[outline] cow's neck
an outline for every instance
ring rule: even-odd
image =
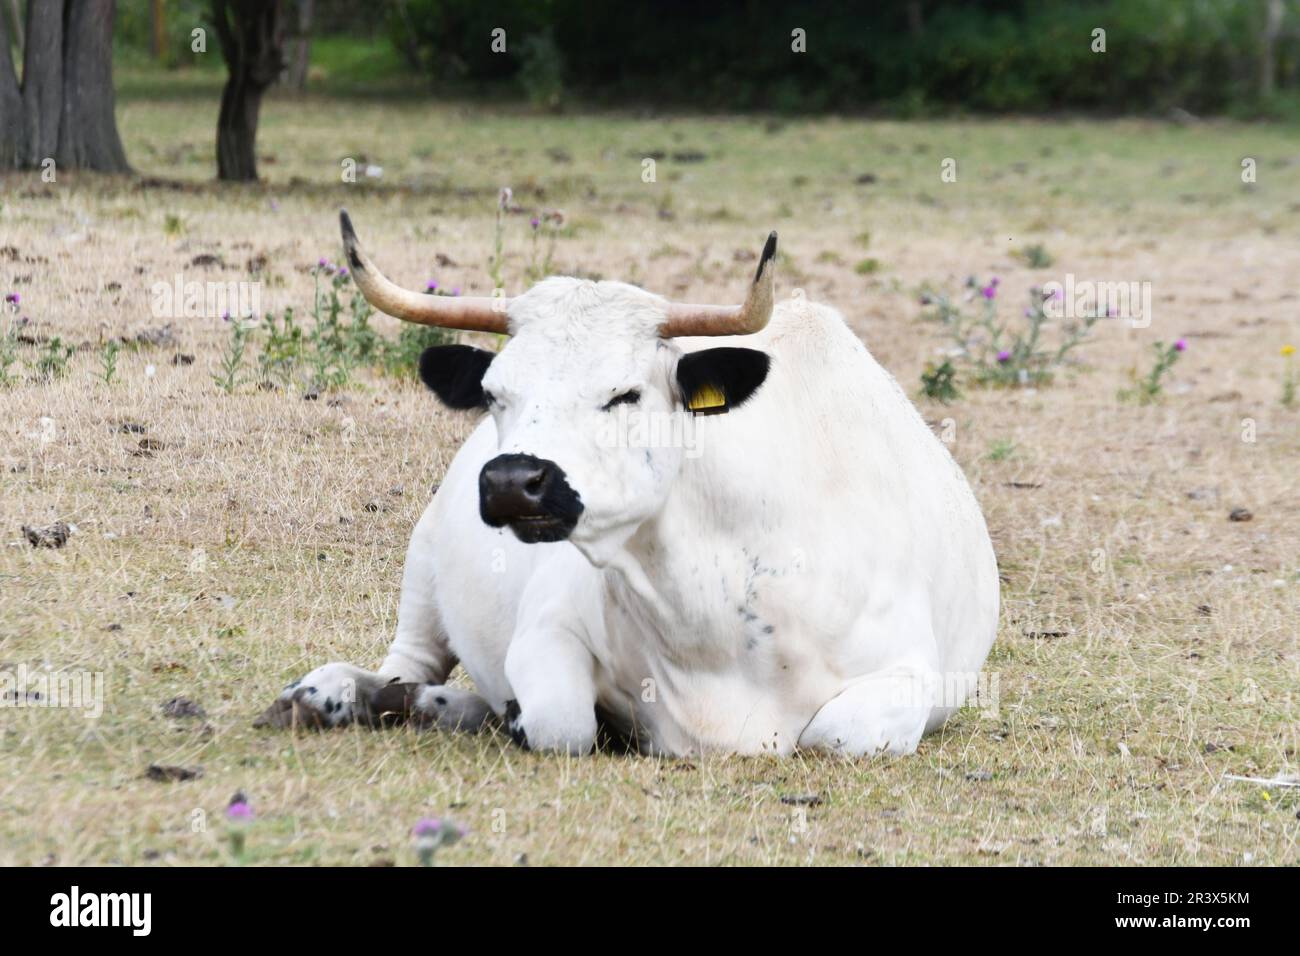
[[[654,620],[657,632],[678,642],[697,646],[735,638],[752,619],[763,599],[765,571],[773,565],[772,556],[782,551],[775,530],[783,526],[780,502],[759,495],[747,501],[743,492],[725,509],[713,497],[701,493],[699,484],[675,489],[659,513],[642,524],[604,566],[616,574],[609,582],[609,597],[619,603],[635,605],[634,614]]]

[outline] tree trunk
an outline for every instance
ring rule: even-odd
[[[116,0],[68,0],[64,10],[64,42],[62,104],[56,159],[59,167],[92,169],[107,172],[130,172],[115,123],[112,72],[112,32]]]
[[[23,55],[25,48],[24,29],[20,4],[20,0],[9,0],[9,8],[12,27],[19,56]],[[0,13],[0,19],[3,19],[3,13]]]
[[[311,28],[314,12],[314,0],[297,0],[297,29],[291,44],[292,51],[287,79],[287,84],[297,92],[304,92],[306,88],[308,72],[310,62]]]
[[[22,81],[19,85],[11,57],[6,18],[0,14],[0,168],[36,168],[53,158],[59,168],[80,168],[111,172],[130,172],[115,123],[111,56],[115,0],[32,0],[28,3]]]
[[[1259,92],[1260,98],[1267,99],[1272,97],[1276,88],[1276,45],[1281,29],[1284,11],[1283,0],[1265,0],[1266,16],[1265,26],[1261,36],[1261,46]]]
[[[164,4],[164,0],[152,0],[151,9],[151,56],[158,62],[164,62],[168,60],[167,53],[167,37]]]
[[[23,147],[23,134],[24,118],[21,92],[12,60],[8,28],[4,17],[0,15],[0,169],[14,168],[18,166]]]
[[[415,73],[424,70],[424,65],[421,60],[418,43],[414,38],[415,32],[406,0],[393,0],[396,13],[401,21],[401,28],[397,33],[401,53],[410,69]]]
[[[217,138],[218,179],[226,181],[257,181],[255,143],[262,96],[267,88],[276,80],[284,66],[280,0],[212,0],[212,14],[229,74],[223,93],[218,121]]]
[[[30,2],[28,9],[27,44],[24,60],[23,104],[24,114],[24,140],[19,164],[28,167],[38,167],[45,159],[57,157],[61,118],[63,107],[64,17],[59,3]]]

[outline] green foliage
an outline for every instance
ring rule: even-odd
[[[228,394],[232,394],[243,381],[242,370],[248,342],[256,327],[256,323],[227,317],[231,331],[230,338],[222,353],[218,372],[212,376],[215,383]]]
[[[1008,459],[1014,454],[1016,448],[1015,444],[1005,439],[998,439],[991,443],[989,450],[986,457],[989,461],[998,462]]]
[[[866,275],[873,274],[879,270],[881,265],[878,259],[874,258],[866,258],[859,261],[855,267],[855,272],[860,275]]]
[[[563,59],[550,28],[524,39],[522,44],[521,63],[519,74],[519,81],[529,101],[535,108],[552,111],[559,110],[563,97]]]
[[[396,376],[414,376],[418,369],[419,358],[427,348],[455,343],[456,332],[441,328],[407,323],[401,327],[397,340],[387,344],[383,354],[382,366],[387,373]]]
[[[444,329],[404,323],[395,341],[383,337],[371,325],[372,309],[353,284],[349,273],[323,260],[312,270],[315,282],[309,325],[301,325],[294,307],[286,307],[280,314],[268,313],[259,320],[228,320],[231,334],[213,380],[227,395],[254,379],[261,388],[300,388],[312,392],[348,386],[358,368],[373,368],[395,375],[415,375],[420,354],[428,347],[455,342],[456,333]],[[256,350],[254,378],[244,374],[251,347]]]
[[[504,288],[503,268],[504,258],[504,246],[505,218],[512,202],[512,191],[507,187],[503,187],[499,193],[494,229],[493,246],[493,252],[488,264],[488,273],[494,290]]]
[[[1022,323],[1014,324],[1000,318],[997,302],[999,280],[995,278],[983,286],[972,277],[966,281],[966,292],[960,300],[926,291],[922,296],[922,303],[930,307],[925,317],[942,325],[953,338],[959,359],[967,366],[966,380],[978,386],[1036,386],[1049,384],[1072,350],[1084,341],[1102,314],[1097,312],[1081,318],[1063,318],[1054,348],[1045,341],[1044,330],[1056,321],[1049,316],[1046,306],[1050,300],[1039,287],[1029,290],[1029,303],[1021,315]]]
[[[1043,244],[1035,243],[1026,246],[1018,252],[1019,257],[1029,268],[1036,269],[1048,268],[1054,263],[1054,259]]]
[[[44,350],[38,357],[35,368],[39,377],[48,381],[61,377],[66,374],[68,363],[75,350],[73,346],[66,344],[57,336],[48,341]]]
[[[588,97],[609,101],[689,102],[701,106],[804,112],[882,106],[902,117],[957,107],[985,111],[1043,111],[1063,108],[1216,111],[1256,100],[1263,4],[1258,0],[1085,0],[923,0],[919,24],[911,21],[906,3],[873,4],[868,16],[856,5],[790,3],[779,0],[725,0],[687,10],[654,4],[594,4],[578,0],[406,0],[390,5],[390,28],[396,47],[438,81],[479,84],[496,81],[518,82],[533,102],[552,109],[561,93],[559,78]],[[1300,51],[1300,15],[1289,6],[1276,47],[1279,84],[1295,89]],[[807,52],[793,52],[790,29],[797,24],[806,29]],[[507,30],[506,51],[494,53],[488,40],[497,26]],[[1096,28],[1105,28],[1105,53],[1093,50]],[[684,16],[690,16],[690,43],[682,42]]]
[[[100,355],[100,379],[107,385],[111,385],[116,375],[118,355],[122,347],[121,341],[117,339],[110,339],[101,346]]]
[[[357,311],[352,312],[353,323],[344,323],[339,320],[343,307],[339,297],[339,290],[348,280],[347,273],[327,265],[318,267],[314,270],[316,282],[314,291],[313,324],[307,335],[306,347],[301,356],[309,375],[306,385],[309,389],[323,389],[339,387],[347,384],[352,368],[356,366],[351,334],[356,326]],[[369,307],[362,298],[361,305],[367,332]],[[320,289],[323,274],[328,278],[325,290]]]
[[[199,27],[209,27],[209,50],[215,52],[215,39],[208,24],[210,0],[166,0],[164,21],[165,31],[161,62],[168,67],[191,65],[201,61],[204,56],[192,50],[192,30]],[[131,50],[141,56],[153,48],[153,24],[150,0],[118,0],[114,25],[114,43],[117,48]]]
[[[287,306],[280,317],[268,312],[264,317],[261,325],[265,336],[257,361],[260,382],[287,388],[291,385],[305,349],[303,331],[296,323],[294,309]]]
[[[559,29],[553,18],[555,0],[493,0],[492,4],[478,0],[404,0],[388,5],[390,32],[394,43],[408,61],[417,64],[437,81],[500,80],[515,77],[521,65],[524,38],[538,34],[549,26]],[[493,50],[494,30],[504,30],[505,52]]]
[[[946,359],[937,366],[932,363],[928,363],[921,377],[923,395],[946,405],[960,398],[961,394],[956,384],[957,372],[950,360]]]
[[[1134,371],[1135,386],[1131,389],[1121,390],[1120,395],[1121,399],[1134,400],[1142,404],[1149,404],[1158,400],[1163,394],[1163,378],[1173,366],[1186,346],[1182,339],[1167,345],[1160,340],[1152,345],[1155,357],[1152,367],[1146,375],[1138,377]]]
[[[6,323],[4,330],[0,332],[0,388],[5,387],[13,383],[15,379],[11,374],[10,370],[17,360],[17,332],[14,323]]]
[[[1297,390],[1297,379],[1294,364],[1295,347],[1286,344],[1281,350],[1285,365],[1283,373],[1281,403],[1286,409],[1295,406]],[[4,380],[0,378],[0,384]]]
[[[557,240],[564,227],[564,215],[554,209],[532,218],[530,222],[532,232],[529,265],[525,272],[529,282],[534,283],[552,274],[554,255]]]

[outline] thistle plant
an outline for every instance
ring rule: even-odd
[[[111,339],[102,344],[99,357],[100,363],[100,379],[107,385],[111,385],[116,374],[118,355],[122,346],[119,339]]]
[[[13,323],[6,323],[4,328],[0,332],[0,388],[9,386],[15,380],[9,371],[17,360],[17,326]]]
[[[1039,386],[1049,384],[1072,351],[1089,337],[1093,325],[1103,316],[1099,311],[1082,318],[1062,318],[1054,346],[1048,342],[1047,326],[1058,321],[1049,313],[1048,305],[1058,300],[1059,294],[1049,294],[1037,287],[1029,289],[1028,304],[1022,311],[1023,326],[1017,328],[1000,317],[998,303],[1000,280],[995,277],[983,285],[972,276],[966,283],[966,292],[960,300],[926,291],[922,292],[921,303],[930,308],[927,317],[947,329],[956,346],[955,357],[969,367],[967,380],[979,386]]]
[[[61,377],[66,373],[68,362],[75,351],[73,346],[63,343],[60,337],[55,337],[49,340],[44,351],[37,359],[36,370],[39,376],[48,381]]]
[[[936,400],[944,404],[948,404],[960,398],[961,394],[956,384],[957,372],[949,359],[945,359],[942,363],[937,366],[932,363],[928,363],[921,377],[923,394],[928,398]]]
[[[390,375],[411,375],[415,373],[420,356],[426,348],[455,343],[455,332],[441,327],[403,323],[396,342],[384,340],[380,353],[380,359],[384,368]],[[431,295],[458,297],[461,292],[459,286],[449,290],[440,286],[437,280],[431,279],[426,284],[425,293]]]
[[[1281,403],[1284,407],[1290,408],[1294,406],[1296,399],[1297,379],[1294,364],[1294,357],[1296,350],[1293,345],[1286,344],[1279,350],[1284,360]]]
[[[412,831],[416,853],[421,865],[426,867],[435,865],[435,858],[439,849],[455,844],[467,834],[467,829],[450,821],[443,821],[436,818],[423,818],[416,823]]]
[[[558,237],[565,224],[565,216],[561,210],[548,210],[530,219],[531,235],[530,260],[527,275],[530,282],[539,281],[552,273],[554,254]],[[543,248],[539,260],[539,246]]]
[[[230,325],[231,334],[220,360],[218,373],[212,376],[215,383],[228,394],[232,394],[243,381],[241,374],[248,342],[256,328],[256,324],[232,318],[227,311],[223,316],[223,320]]]
[[[311,269],[313,288],[310,325],[299,321],[299,313],[290,307],[252,322],[232,321],[228,314],[222,317],[231,324],[231,334],[214,380],[226,393],[232,393],[244,382],[243,371],[250,344],[257,347],[257,379],[265,386],[303,385],[314,391],[348,385],[356,368],[369,367],[407,376],[416,370],[420,354],[428,347],[456,342],[456,332],[440,328],[404,323],[395,341],[385,338],[369,324],[374,311],[354,282],[348,268],[321,257]],[[560,210],[547,210],[532,220],[533,242],[529,275],[538,279],[552,272],[556,242],[565,225],[565,215]],[[505,186],[498,195],[492,256],[489,261],[489,273],[494,289],[504,288],[504,240],[506,216],[513,208],[513,192]],[[460,287],[447,289],[431,278],[425,286],[426,295],[460,296]],[[497,335],[498,349],[506,336]]]
[[[1144,376],[1136,381],[1135,388],[1121,391],[1120,395],[1122,399],[1135,399],[1141,404],[1149,404],[1160,398],[1163,393],[1163,379],[1187,347],[1186,341],[1180,338],[1176,342],[1167,345],[1161,341],[1154,343],[1152,347],[1156,357],[1151,370]]]
[[[246,798],[242,792],[237,792],[232,798],[226,810],[227,832],[232,858],[237,865],[244,864],[247,833],[254,819],[254,813]]]
[[[504,224],[504,218],[511,206],[513,195],[512,190],[508,187],[504,187],[499,191],[494,231],[493,254],[489,261],[489,275],[493,289],[504,289],[503,268]]]
[[[339,387],[348,382],[352,365],[346,327],[339,321],[343,306],[338,292],[350,279],[346,268],[338,268],[323,258],[313,272],[315,280],[313,308],[313,326],[307,337],[310,348],[305,356],[312,375],[308,386],[315,389]]]
[[[290,306],[279,316],[269,312],[263,318],[262,327],[265,337],[257,359],[260,379],[264,383],[286,387],[292,383],[304,351],[304,336],[302,328],[296,324],[294,309]]]

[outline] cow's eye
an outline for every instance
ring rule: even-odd
[[[633,389],[619,395],[612,399],[604,406],[604,410],[610,410],[618,405],[629,404],[635,404],[640,401],[641,395],[639,390]]]
[[[496,395],[488,391],[484,390],[483,395],[483,399],[486,407],[490,408],[499,406],[500,402]]]

